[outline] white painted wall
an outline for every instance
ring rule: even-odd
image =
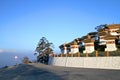
[[[111,32],[110,35],[114,35],[115,36],[120,35],[116,32]]]
[[[51,65],[58,66],[71,67],[86,68],[92,68],[107,69],[119,69],[120,71],[120,57],[53,57],[49,59],[49,64]]]
[[[111,35],[117,36],[118,35],[119,35],[116,31],[120,29],[118,28],[114,28],[116,29],[111,29],[109,30]]]
[[[79,50],[78,45],[71,45],[71,52],[69,53],[74,53],[72,54],[79,52]]]
[[[108,48],[105,48],[105,51],[116,51],[117,49],[115,44],[107,44],[106,47]]]
[[[95,51],[94,48],[94,44],[93,42],[89,43],[85,43],[85,50],[82,52],[84,53],[88,52],[86,53],[91,53]],[[93,46],[86,46],[88,45],[93,45]]]
[[[63,53],[66,54],[67,54],[67,47],[64,47],[64,49]]]
[[[117,49],[116,44],[114,43],[110,44],[106,44],[105,52],[106,51],[116,51]],[[112,42],[110,41],[115,42],[115,40],[114,40],[107,40],[108,42]]]

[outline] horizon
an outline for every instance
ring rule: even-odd
[[[36,60],[36,56],[31,52],[1,52],[0,55],[0,61],[1,65],[0,63],[0,68],[6,66],[11,66],[22,63],[22,61],[24,57],[28,57],[30,61],[35,61]],[[15,59],[15,56],[17,56],[17,59]]]
[[[5,52],[33,52],[34,54],[34,51],[39,41],[42,37],[46,37],[48,41],[53,43],[55,45],[54,52],[56,53],[60,53],[60,51],[59,46],[64,43],[70,42],[76,38],[82,37],[83,36],[90,32],[92,32],[96,31],[95,27],[102,24],[119,24],[120,22],[120,18],[119,14],[120,14],[119,8],[120,6],[119,5],[120,1],[118,0],[110,0],[108,3],[108,0],[102,0],[98,1],[94,0],[90,1],[91,0],[24,0],[3,0],[1,1],[0,2],[0,10],[1,8],[0,15],[0,23],[1,21],[0,28],[1,39],[0,42],[0,53]]]

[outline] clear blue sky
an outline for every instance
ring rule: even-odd
[[[34,51],[37,44],[40,38],[44,36],[45,37],[51,42],[53,42],[55,46],[55,51],[59,51],[59,45],[60,45],[66,42],[69,42],[76,38],[86,35],[88,32],[95,31],[95,27],[101,24],[105,24],[120,23],[120,0],[0,0],[0,49],[6,50],[10,50],[21,51],[19,50],[26,51]]]

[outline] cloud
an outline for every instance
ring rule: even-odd
[[[17,53],[15,52],[22,53],[32,53],[30,52],[34,53],[34,51],[30,50],[22,50],[10,49],[4,49],[0,48],[0,53],[5,53],[3,52],[12,53]]]
[[[0,49],[0,53],[7,52],[17,52],[15,50],[11,49]]]
[[[17,52],[15,50],[11,49],[8,49],[3,51],[7,52]]]
[[[2,51],[4,50],[0,49],[0,53],[4,52]]]

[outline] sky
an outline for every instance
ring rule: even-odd
[[[54,51],[57,53],[61,52],[60,51],[59,47],[61,44],[69,42],[75,39],[83,36],[90,32],[92,32],[96,31],[95,27],[102,24],[119,24],[120,22],[120,0],[0,0],[0,52],[6,51],[9,52],[15,52],[19,51],[25,52],[29,51],[34,52],[38,42],[42,37],[46,37],[48,41],[54,43]]]

